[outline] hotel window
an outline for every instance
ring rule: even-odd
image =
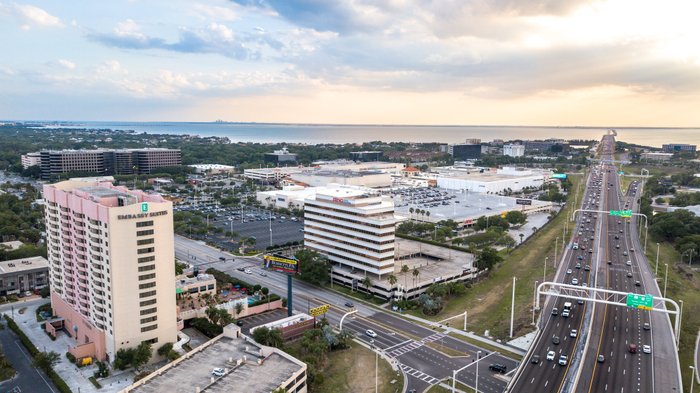
[[[154,222],[155,221],[150,220],[150,221],[137,222],[136,225],[137,228],[152,226],[153,226]]]
[[[143,236],[152,235],[154,234],[154,230],[152,229],[148,229],[150,230],[137,231],[137,236]]]
[[[140,306],[146,306],[151,305],[156,303],[158,301],[155,299],[150,299],[152,300],[142,301],[140,302]]]
[[[154,243],[154,239],[152,238],[148,238],[150,239],[143,239],[137,240],[137,245],[141,246],[142,245],[152,244]]]
[[[139,272],[141,272],[153,270],[155,269],[155,265],[148,265],[144,266],[140,266],[138,269]]]
[[[155,278],[156,276],[155,272],[150,274],[148,274],[139,276],[139,281],[141,281]]]
[[[152,283],[147,283],[141,284],[139,285],[139,289],[144,289],[151,288],[156,286],[156,283],[154,282],[150,282]]]
[[[140,315],[145,315],[152,314],[156,312],[157,312],[157,308],[156,307],[149,309],[140,311]]]
[[[137,254],[140,254],[151,253],[155,251],[154,247],[150,247],[146,248],[142,248],[137,250]]]
[[[144,257],[138,258],[138,263],[142,263],[155,261],[155,256],[147,256],[149,257]]]
[[[144,292],[139,294],[139,297],[142,298],[151,296],[155,296],[157,291],[153,290],[151,291]]]
[[[156,324],[154,325],[141,328],[141,332],[145,332],[157,329],[158,325]]]

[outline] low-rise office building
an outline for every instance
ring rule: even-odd
[[[503,155],[506,156],[516,157],[520,157],[524,156],[525,152],[525,147],[524,145],[514,144],[507,144],[503,146]]]
[[[276,184],[282,180],[288,178],[291,174],[300,172],[304,169],[296,167],[277,167],[273,168],[246,169],[244,171],[244,177],[259,183],[268,184]]]
[[[673,143],[675,144],[663,144],[662,146],[662,150],[667,153],[684,152],[695,152],[697,148],[697,146],[696,145],[684,144],[679,144]]]
[[[470,192],[483,193],[499,193],[511,191],[516,192],[520,191],[527,187],[530,188],[537,188],[542,186],[551,176],[551,171],[542,171],[531,169],[509,167],[505,167],[498,169],[485,169],[469,167],[454,167],[446,167],[436,168],[437,176],[437,186],[452,190],[465,190]]]
[[[655,161],[670,161],[673,157],[673,153],[667,153],[649,152],[645,152],[640,154],[640,159],[644,160]]]
[[[307,364],[278,349],[258,344],[243,334],[238,326],[232,324],[225,327],[222,334],[189,352],[182,357],[160,368],[141,380],[124,389],[122,393],[196,392],[205,393],[268,393],[280,390],[290,393],[307,393]],[[217,374],[212,373],[217,368]]]
[[[371,161],[379,161],[383,159],[383,151],[357,151],[355,152],[350,152],[349,155],[351,160],[364,162]]]
[[[193,168],[196,173],[201,174],[215,175],[218,174],[234,173],[236,169],[234,166],[225,165],[219,164],[194,164],[192,165],[187,165],[191,168]]]
[[[290,179],[295,182],[305,186],[316,187],[324,187],[330,184],[337,184],[351,186],[356,186],[373,188],[390,187],[392,183],[391,174],[375,170],[354,171],[346,170],[304,170],[304,171],[290,174]]]
[[[18,294],[22,294],[27,291],[34,291],[43,288],[48,285],[49,273],[49,266],[48,261],[39,255],[38,257],[25,258],[0,262],[0,296]]]
[[[288,152],[287,148],[282,148],[281,150],[277,150],[270,153],[265,153],[264,157],[264,161],[267,162],[277,164],[282,164],[295,163],[297,160],[297,154]]]

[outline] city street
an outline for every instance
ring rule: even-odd
[[[392,361],[405,372],[407,379],[407,388],[422,391],[434,384],[451,376],[453,371],[475,362],[477,351],[481,351],[482,359],[489,355],[488,361],[479,362],[479,391],[491,393],[501,393],[505,388],[507,379],[487,368],[492,362],[505,365],[509,373],[517,367],[517,362],[500,354],[481,349],[475,346],[448,336],[444,332],[426,328],[393,315],[355,301],[355,309],[359,312],[345,319],[343,327],[352,330],[357,338],[377,347],[384,357]],[[274,292],[282,295],[286,294],[286,278],[283,274],[270,272],[264,277],[258,274],[262,271],[260,257],[233,257],[229,254],[219,251],[200,242],[176,236],[176,257],[204,268],[212,267],[251,283],[266,286]],[[312,286],[294,279],[294,295],[293,306],[296,311],[307,312],[309,308],[324,304],[331,304],[331,309],[326,316],[332,324],[337,325],[344,314],[351,310],[344,306],[349,299],[337,293]],[[473,387],[476,377],[475,367],[470,367],[459,374],[458,380]],[[377,337],[372,338],[364,334],[368,328],[377,333]],[[248,275],[236,269],[240,267],[248,267],[253,274]],[[438,350],[449,350],[450,355],[459,352],[461,356],[451,356]],[[228,258],[220,262],[219,257]]]
[[[16,372],[16,376],[11,379],[0,383],[0,391],[12,393],[57,393],[58,390],[44,373],[33,366],[31,357],[20,341],[17,335],[11,330],[7,326],[5,322],[2,323],[6,326],[0,332],[0,343],[2,351],[7,359],[12,365]]]

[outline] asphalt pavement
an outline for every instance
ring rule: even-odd
[[[216,226],[222,228],[226,231],[232,231],[238,234],[238,239],[245,239],[251,237],[256,238],[255,248],[258,250],[264,250],[271,245],[280,245],[295,241],[299,242],[303,241],[303,220],[294,221],[288,216],[283,220],[277,215],[275,220],[266,219],[260,220],[246,220],[247,222],[240,220],[229,220],[227,216],[217,216],[210,221],[210,225]],[[211,235],[209,240],[213,241],[224,248],[230,248],[231,244],[231,239],[226,237],[223,235]]]
[[[36,369],[32,364],[31,357],[27,351],[22,345],[17,335],[6,326],[0,332],[0,344],[3,352],[6,358],[12,365],[16,371],[16,375],[11,379],[0,383],[0,391],[11,393],[57,393],[58,390],[44,373]]]
[[[516,369],[517,362],[502,355],[485,350],[448,336],[443,332],[423,327],[394,315],[393,313],[375,308],[345,297],[338,293],[313,286],[294,279],[294,299],[293,303],[295,311],[308,312],[309,308],[324,304],[332,305],[326,316],[332,324],[338,325],[343,315],[352,310],[343,305],[349,300],[353,301],[358,312],[347,317],[344,321],[343,327],[354,332],[357,338],[376,348],[384,357],[405,373],[407,389],[415,389],[420,392],[435,384],[452,376],[452,371],[471,364],[476,360],[477,351],[481,350],[483,361],[479,361],[479,392],[500,393],[505,389],[507,378],[500,374],[489,370],[489,364],[496,363],[506,365],[509,373]],[[256,257],[236,257],[193,240],[176,236],[176,257],[202,267],[212,267],[251,283],[266,286],[272,291],[282,295],[286,294],[286,275],[269,271],[266,276],[261,276],[261,259]],[[459,374],[458,379],[469,386],[474,386],[476,379],[476,371],[473,365]],[[378,336],[373,338],[366,334],[367,329],[373,330]],[[247,267],[252,274],[237,271],[239,267]],[[220,261],[218,257],[224,257],[226,261]],[[449,354],[440,352],[440,347]]]

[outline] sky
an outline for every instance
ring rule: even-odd
[[[698,0],[281,0],[196,0],[0,1],[0,120],[211,121],[365,124],[410,124],[700,127],[700,5]]]

